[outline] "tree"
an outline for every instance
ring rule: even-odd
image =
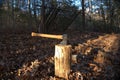
[[[0,0],[0,9],[2,7],[3,3],[3,2],[4,1]]]
[[[39,32],[42,33],[46,33],[45,18],[45,0],[42,0],[41,13],[41,22],[39,28]]]
[[[81,4],[82,2],[82,22],[83,30],[85,30],[85,11],[84,0],[82,0]]]

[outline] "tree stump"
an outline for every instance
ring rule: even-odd
[[[55,76],[59,77],[60,78],[67,79],[68,80],[68,76],[70,72],[71,60],[71,48],[72,50],[71,45],[62,45],[58,44],[60,45],[55,45],[55,58],[54,56],[55,60]]]

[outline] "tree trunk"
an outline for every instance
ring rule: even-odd
[[[90,22],[91,22],[92,10],[92,1],[90,0],[88,0],[89,10]]]
[[[42,0],[41,15],[41,22],[39,28],[39,32],[42,33],[46,33],[45,18],[45,0]]]
[[[114,9],[112,5],[114,3],[110,3],[113,1],[109,0],[108,1],[109,13],[109,20],[111,21],[109,21],[111,25],[111,27],[114,23],[113,17],[114,13]]]
[[[35,0],[34,1],[34,18],[36,26],[37,29],[39,25],[38,24],[37,15],[36,11],[37,11],[36,7],[36,3]]]
[[[12,27],[15,28],[15,19],[14,8],[14,0],[12,0],[12,18],[13,20]]]
[[[83,30],[85,30],[85,9],[84,4],[84,0],[82,0],[82,22]]]
[[[32,18],[31,20],[32,16],[31,11],[31,6],[30,8],[31,4],[31,0],[28,0],[28,12],[29,16],[28,21],[28,27],[31,28],[32,28]]]

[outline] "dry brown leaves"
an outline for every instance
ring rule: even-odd
[[[3,80],[54,80],[56,79],[54,75],[54,57],[53,59],[54,53],[54,47],[56,43],[57,45],[60,41],[52,39],[41,38],[35,37],[31,37],[30,34],[0,34],[0,79]],[[120,35],[118,34],[111,34],[91,33],[85,33],[76,32],[72,33],[68,33],[69,37],[69,42],[73,47],[73,54],[77,54],[78,55],[77,59],[77,63],[71,65],[71,72],[69,76],[69,80],[102,80],[100,79],[109,80],[115,80],[119,79],[120,69],[119,70],[120,61],[119,56],[120,58],[120,46],[119,48],[120,42]]]

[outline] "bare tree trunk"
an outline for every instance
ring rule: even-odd
[[[12,16],[13,20],[12,27],[15,28],[15,19],[14,8],[14,0],[12,0]]]
[[[39,28],[39,32],[42,33],[46,33],[45,18],[45,0],[42,0],[42,4],[41,13],[41,22]]]
[[[10,10],[9,4],[9,0],[6,0],[6,2],[7,14],[6,19],[7,17],[7,25],[6,23],[7,27],[10,23],[10,17],[9,8]]]
[[[16,7],[19,8],[20,6],[20,0],[17,0]]]
[[[82,0],[82,22],[83,30],[85,30],[85,9],[84,4],[84,0]]]
[[[36,29],[38,27],[38,23],[36,10],[38,10],[36,8],[36,4],[35,0],[34,1],[34,18],[36,26]]]
[[[92,1],[90,0],[88,0],[89,10],[90,21],[91,21],[91,17],[92,11]]]
[[[0,22],[1,28],[3,26],[2,23],[3,22],[2,17],[2,13],[0,13]],[[1,7],[0,10],[1,12]]]
[[[27,28],[31,30],[32,26],[32,20],[31,7],[31,0],[28,0],[28,12],[29,16],[28,21],[28,27],[30,28]]]
[[[109,21],[112,26],[114,23],[113,17],[114,13],[114,9],[112,5],[112,1],[110,0],[108,0],[109,13],[109,20],[111,21]]]
[[[31,11],[30,4],[30,0],[28,0],[28,6],[29,12],[29,16],[31,16]]]

